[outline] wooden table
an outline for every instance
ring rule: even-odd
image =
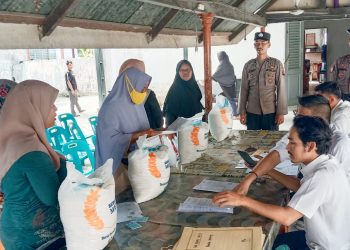
[[[237,163],[240,159],[236,152],[237,149],[245,149],[249,147],[266,150],[272,147],[278,139],[282,137],[286,132],[248,131],[237,131],[232,139],[227,139],[222,142],[218,143],[212,140],[208,149],[203,156],[194,162],[183,166],[182,173],[174,173],[172,174],[166,191],[155,199],[139,204],[144,216],[149,217],[149,221],[143,224],[143,227],[134,231],[130,230],[124,222],[117,225],[116,239],[120,248],[124,250],[148,250],[159,249],[175,244],[181,235],[184,226],[199,227],[219,227],[242,226],[261,226],[266,235],[266,239],[264,245],[264,249],[271,249],[274,240],[279,230],[280,225],[271,220],[253,213],[246,209],[241,207],[234,208],[234,214],[214,213],[180,213],[176,211],[180,203],[184,201],[188,196],[196,197],[211,198],[214,193],[195,191],[192,188],[206,178],[215,180],[239,182],[245,174],[245,170],[234,168]],[[248,196],[270,204],[281,205],[285,204],[288,191],[276,182],[270,179],[266,179],[264,183],[254,183],[249,191]],[[132,196],[131,192],[126,192],[121,199],[127,199]]]

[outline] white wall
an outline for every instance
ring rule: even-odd
[[[106,81],[106,90],[109,91],[112,87],[115,81],[122,62],[129,58],[136,58],[144,61],[146,66],[146,73],[152,76],[152,80],[150,88],[154,90],[160,103],[163,103],[167,92],[174,79],[177,62],[183,59],[183,49],[103,49],[104,66]],[[219,51],[226,51],[229,56],[232,63],[234,65],[237,78],[241,78],[242,71],[245,63],[256,56],[256,52],[253,45],[254,33],[260,30],[257,28],[249,34],[246,39],[235,45],[221,46],[213,46],[211,50],[212,52],[212,73],[214,73],[219,63],[216,56]],[[285,24],[272,24],[267,26],[266,31],[271,33],[271,47],[268,52],[270,56],[275,57],[284,62],[285,58]],[[189,48],[189,60],[193,66],[197,81],[203,81],[204,77],[204,69],[203,48],[199,47],[197,53],[194,48]],[[221,92],[219,85],[213,81],[213,94]]]

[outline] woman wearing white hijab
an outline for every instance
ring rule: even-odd
[[[40,81],[28,80],[17,85],[7,97],[0,114],[0,180],[1,188],[4,194],[4,204],[0,222],[0,238],[6,250],[25,249],[34,249],[54,240],[58,250],[60,244],[64,244],[62,225],[60,221],[57,196],[59,187],[66,175],[65,160],[58,155],[52,148],[46,138],[45,129],[54,125],[56,113],[54,102],[59,91],[46,83]]]

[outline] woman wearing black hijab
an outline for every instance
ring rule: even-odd
[[[200,101],[202,97],[201,91],[200,90],[195,79],[192,66],[190,62],[186,60],[182,60],[177,64],[176,71],[176,75],[173,83],[166,97],[163,110],[164,115],[166,119],[166,125],[168,126],[179,117],[189,118],[202,111],[203,107]]]

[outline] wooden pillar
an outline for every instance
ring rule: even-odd
[[[203,32],[203,36],[204,58],[204,79],[205,85],[204,83],[205,91],[205,120],[207,120],[207,116],[210,111],[212,108],[212,94],[211,61],[211,29],[213,14],[211,13],[203,13],[199,15],[202,21]]]

